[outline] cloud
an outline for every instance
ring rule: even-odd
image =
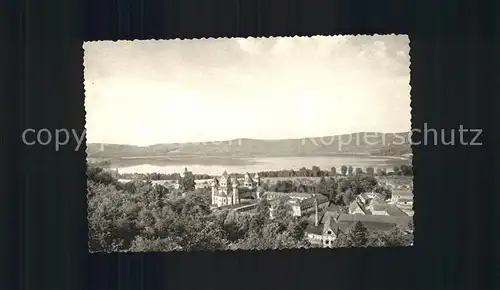
[[[330,37],[318,36],[314,37],[259,39],[222,39],[116,42],[95,42],[85,45],[85,79],[88,140],[96,142],[148,144],[193,141],[224,140],[240,137],[268,139],[295,138],[320,134],[341,134],[353,131],[409,131],[410,117],[408,45],[398,37]]]

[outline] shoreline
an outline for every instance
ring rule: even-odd
[[[410,161],[412,159],[408,157],[398,156],[391,156],[375,155],[370,155],[370,157],[377,158],[383,158],[397,160],[406,160]]]
[[[398,159],[405,160],[411,158],[403,156],[373,155],[369,153],[352,153],[332,152],[330,153],[306,154],[265,154],[245,155],[247,154],[239,155],[238,154],[232,155],[226,155],[222,154],[218,155],[209,155],[189,154],[155,155],[133,156],[113,156],[103,157],[87,156],[87,160],[113,161],[138,160],[145,159],[156,160],[160,160],[183,161],[190,158],[197,159],[235,159],[235,160],[263,158],[290,158],[313,157],[364,157],[375,158]]]

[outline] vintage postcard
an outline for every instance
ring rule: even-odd
[[[84,59],[88,192],[89,252],[129,251],[134,252],[214,250],[260,250],[267,249],[413,246],[413,181],[411,137],[410,75],[409,38],[405,35],[340,35],[332,36],[132,41],[100,41],[84,43]]]

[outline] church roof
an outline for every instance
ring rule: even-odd
[[[258,171],[256,174],[255,172],[254,178],[257,178],[255,179],[259,178],[259,176]]]
[[[212,179],[212,184],[214,185],[218,185],[219,183],[218,179],[215,177]]]
[[[251,175],[247,172],[245,174],[245,179],[252,181],[252,179]]]
[[[227,178],[229,176],[226,170],[222,173],[222,175],[220,176]]]
[[[237,178],[236,177],[232,177],[234,178],[231,178],[231,182],[234,186],[238,186],[240,184]]]

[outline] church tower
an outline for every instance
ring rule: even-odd
[[[261,182],[260,177],[258,173],[259,172],[257,172],[254,177],[255,186],[257,187],[261,185]]]
[[[216,204],[216,200],[215,196],[217,195],[218,191],[218,186],[219,182],[218,182],[217,178],[213,177],[215,178],[212,181],[212,189],[211,200],[212,200],[211,204]]]
[[[315,226],[318,226],[319,224],[319,223],[318,202],[316,197],[314,197],[314,201],[315,213]]]
[[[240,202],[238,188],[239,183],[237,179],[235,178],[233,178],[231,183],[232,185],[232,203],[235,204],[239,204]]]

